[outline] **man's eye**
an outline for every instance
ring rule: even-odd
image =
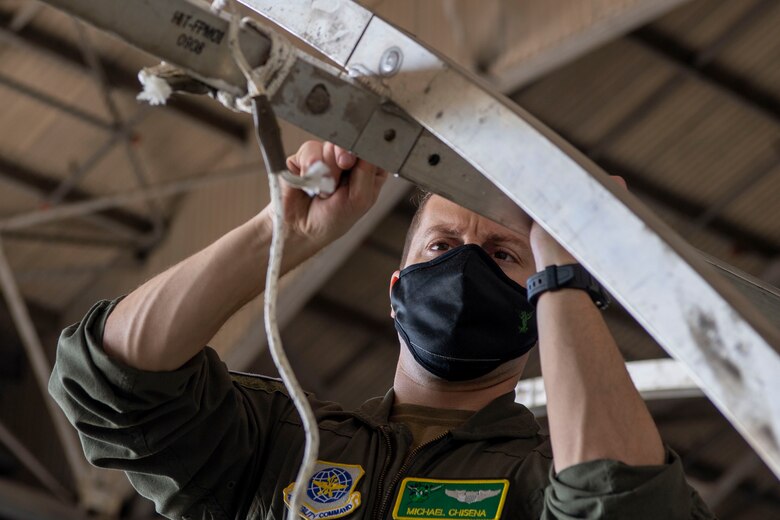
[[[430,249],[434,251],[445,251],[449,250],[450,247],[448,243],[442,242],[436,242],[436,243],[431,244]]]
[[[494,257],[499,260],[506,261],[513,261],[514,259],[508,252],[504,251],[497,251],[494,253]]]

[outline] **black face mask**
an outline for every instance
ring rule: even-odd
[[[391,303],[395,313],[395,326],[417,362],[434,375],[450,381],[470,380],[485,375],[503,363],[527,353],[535,344],[538,337],[534,308],[528,303],[526,289],[510,279],[481,247],[469,244],[451,250],[431,261],[412,265],[402,270],[391,292]]]

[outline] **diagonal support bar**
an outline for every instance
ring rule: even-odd
[[[699,254],[632,195],[617,188],[599,168],[561,138],[501,96],[358,4],[349,2],[243,0],[244,4],[283,27],[332,59],[341,69],[325,66],[299,57],[293,66],[282,71],[286,75],[272,102],[281,116],[382,166],[512,228],[522,208],[572,252],[612,293],[670,354],[687,367],[691,376],[774,470],[780,476],[780,401],[765,398],[769,395],[780,395],[780,359],[774,349],[780,344],[780,330],[728,280],[718,274]],[[180,8],[213,30],[225,27],[226,19],[182,0],[139,0],[91,2],[87,0],[49,0],[181,67],[213,86],[242,90],[244,81],[236,79],[232,67],[215,72],[214,62],[225,63],[226,43],[204,42],[204,55],[182,53],[177,41],[184,29],[172,21]],[[270,39],[254,32],[241,44],[263,50]],[[115,14],[124,9],[135,11],[129,22]],[[346,102],[353,103],[348,117],[344,119]],[[317,74],[331,81],[312,82]],[[134,29],[142,21],[144,31]]]
[[[29,360],[33,373],[42,393],[71,470],[78,483],[84,482],[88,469],[75,430],[69,425],[65,416],[52,399],[48,395],[48,383],[52,368],[51,364],[46,357],[42,343],[38,335],[13,274],[4,251],[2,240],[0,238],[0,287],[4,296]]]
[[[544,227],[609,288],[614,295],[667,350],[690,369],[693,378],[780,476],[780,403],[766,401],[765,395],[780,395],[780,360],[772,345],[780,346],[780,334],[774,325],[729,283],[717,275],[690,246],[630,194],[621,192],[598,167],[538,121],[393,26],[354,3],[343,2],[326,11],[310,0],[289,1],[282,5],[270,0],[243,0],[246,5],[306,41],[391,100],[438,139],[448,145]],[[318,27],[352,27],[351,33],[337,39]],[[497,204],[483,214],[506,221]],[[469,207],[479,203],[472,194],[455,200]],[[431,155],[431,167],[448,167]],[[643,261],[635,261],[640,251]]]
[[[689,375],[684,366],[672,359],[655,359],[641,361],[627,362],[626,367],[635,386],[645,400],[676,399],[699,397],[703,396],[702,392]],[[519,381],[515,388],[515,401],[528,407],[536,416],[545,415],[547,400],[542,376]]]
[[[0,8],[0,42],[7,42],[19,48],[54,58],[58,62],[80,72],[89,72],[81,57],[79,50],[68,40],[58,35],[40,29],[32,24],[17,32],[12,30],[12,16]],[[216,132],[240,144],[245,143],[247,134],[245,126],[235,122],[233,118],[221,115],[216,111],[206,109],[184,96],[178,96],[169,103],[170,108],[193,123]],[[140,88],[136,72],[128,70],[113,63],[107,63],[106,74],[110,84],[125,91],[138,92]]]

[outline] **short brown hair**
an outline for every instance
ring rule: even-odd
[[[416,209],[406,234],[401,260],[400,267],[402,270],[405,266],[412,240],[419,227],[420,222],[423,209],[434,193],[418,188],[412,196],[411,200]]]

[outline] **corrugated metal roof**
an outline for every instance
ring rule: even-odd
[[[695,219],[714,204],[722,203],[777,155],[780,132],[776,116],[762,114],[702,78],[686,73],[648,113],[612,135],[641,105],[678,74],[678,65],[631,36],[614,41],[528,86],[518,96],[523,107],[598,155],[627,168],[657,191],[635,193],[694,246],[757,276],[767,267],[767,255],[747,248],[720,228],[696,226]],[[381,395],[390,385],[399,347],[388,313],[389,275],[397,268],[411,212],[402,206],[386,219],[282,335],[305,385],[323,397],[353,406],[372,395]],[[231,181],[165,203],[174,218],[168,236],[138,269],[126,250],[10,237],[4,242],[26,298],[61,310],[67,322],[78,320],[95,299],[115,297],[197,250],[256,213],[268,194],[263,176]],[[467,67],[474,67],[474,42],[485,41],[507,52],[528,52],[537,29],[537,46],[549,43],[552,28],[594,19],[610,2],[569,0],[534,3],[533,13],[523,13],[524,4],[513,2],[461,4],[466,33],[460,35],[448,19],[444,2],[394,1],[378,2],[379,12],[434,45],[447,48]],[[61,180],[108,139],[109,134],[0,86],[0,156]],[[165,182],[223,166],[257,160],[257,151],[184,118],[180,113],[164,108],[152,109],[136,129],[140,139],[135,147],[152,182]],[[0,71],[105,120],[109,117],[91,76],[42,54],[5,45],[0,48]],[[713,61],[773,93],[780,92],[780,3],[773,4],[723,47]],[[672,12],[652,25],[697,52],[713,44],[760,1],[698,0]],[[777,167],[725,207],[718,217],[780,245],[780,172]],[[108,153],[79,186],[97,196],[133,188],[136,184],[121,146]],[[617,311],[607,313],[608,325],[627,360],[645,359],[664,355],[654,341],[629,318]],[[701,422],[660,421],[674,446],[689,452],[724,422],[709,408],[701,412]],[[102,56],[130,71],[156,61],[95,30],[87,31]],[[211,342],[221,353],[239,342],[260,316],[261,303],[255,300],[234,316]],[[0,180],[0,216],[38,209],[41,198]],[[47,8],[33,21],[34,27],[75,43],[75,28],[68,18]],[[103,229],[76,219],[30,230],[39,233],[99,236]],[[125,118],[140,110],[132,91],[116,90],[115,98]],[[707,457],[707,463],[724,466],[734,460],[726,453]],[[497,11],[505,16],[506,31],[491,33]],[[525,377],[540,375],[537,356],[530,361]],[[126,209],[146,217],[146,204],[133,204]],[[22,1],[7,1],[5,10],[22,6]],[[90,268],[110,268],[97,279]],[[248,125],[246,116],[230,116],[234,121]],[[215,108],[210,100],[197,100],[198,105]],[[675,203],[681,199],[691,204],[686,210]]]

